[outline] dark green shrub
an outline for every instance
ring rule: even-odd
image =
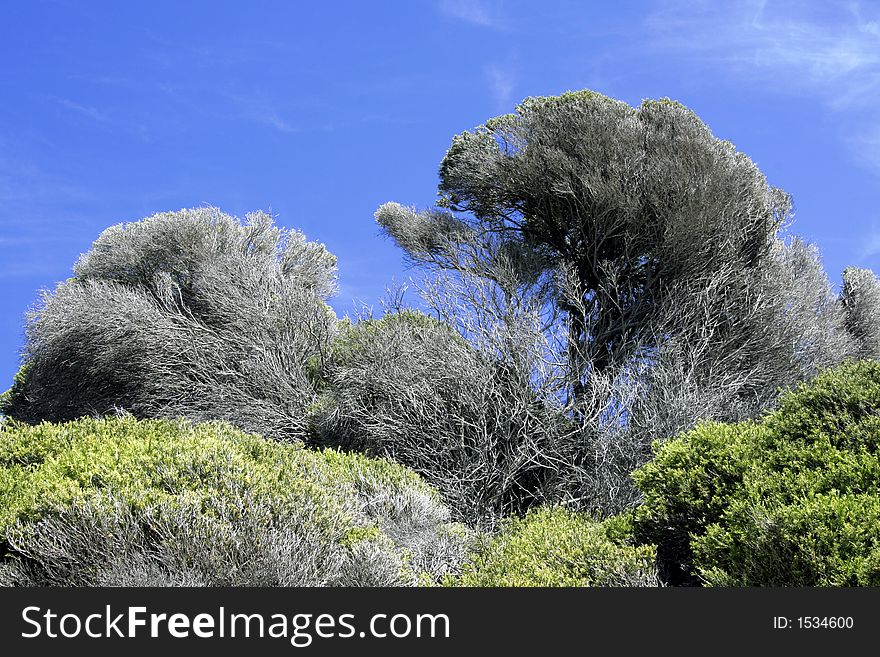
[[[326,450],[318,453],[297,445],[271,442],[220,423],[192,425],[184,421],[151,420],[139,422],[130,417],[104,420],[84,419],[64,424],[27,425],[7,420],[0,431],[0,581],[7,584],[32,585],[188,584],[241,586],[359,584],[396,585],[435,581],[455,567],[464,554],[468,538],[461,528],[446,523],[447,513],[435,492],[413,473],[394,463]]]
[[[448,577],[444,583],[449,586],[495,587],[554,586],[657,586],[654,549],[650,546],[634,547],[619,541],[621,528],[616,520],[598,522],[587,515],[574,512],[561,507],[539,507],[532,510],[523,518],[512,518],[504,521],[496,535],[482,542],[473,560],[465,565],[460,577]]]
[[[28,364],[26,361],[19,369],[14,377],[12,386],[0,395],[0,414],[7,415],[9,410],[24,402],[23,397],[28,368]]]
[[[646,499],[635,515],[635,535],[644,542],[656,544],[661,575],[668,583],[752,586],[877,586],[880,581],[880,361],[846,362],[782,397],[776,410],[758,421],[729,424],[706,423],[657,448],[655,459],[633,474]]]

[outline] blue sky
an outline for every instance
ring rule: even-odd
[[[819,245],[833,281],[850,263],[880,271],[880,213],[876,199],[880,169],[880,9],[878,2],[646,0],[639,2],[444,0],[398,2],[103,2],[3,2],[0,43],[0,389],[7,387],[19,363],[24,313],[40,291],[67,277],[75,260],[107,226],[163,211],[210,204],[232,214],[271,209],[279,222],[327,245],[339,257],[340,291],[332,303],[341,315],[352,310],[356,299],[375,306],[392,279],[404,282],[409,275],[395,246],[379,236],[371,214],[388,200],[427,207],[436,199],[437,168],[453,135],[509,110],[524,97],[590,88],[634,104],[645,98],[672,97],[693,108],[714,131],[752,157],[771,182],[794,196],[796,216],[792,231]]]

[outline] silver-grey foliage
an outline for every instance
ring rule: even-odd
[[[776,239],[768,263],[761,269],[764,279],[755,286],[768,296],[768,305],[774,315],[759,323],[771,334],[766,340],[778,360],[780,356],[786,355],[789,344],[793,367],[791,373],[780,377],[779,386],[789,388],[814,377],[820,370],[840,364],[845,358],[856,355],[852,334],[847,330],[844,309],[827,276],[817,247],[795,237],[785,243]]]
[[[578,397],[591,371],[613,366],[636,355],[644,345],[671,286],[699,282],[706,274],[731,263],[741,270],[752,269],[769,250],[772,237],[788,213],[787,196],[769,186],[757,167],[730,143],[717,139],[689,109],[670,101],[647,101],[637,108],[588,91],[547,98],[529,98],[514,113],[493,119],[477,130],[456,136],[441,165],[440,204],[449,211],[408,212],[390,203],[377,211],[377,220],[415,262],[442,269],[469,269],[493,278],[496,255],[525,252],[522,282],[538,281],[544,273],[566,269],[570,283],[564,293],[553,287],[539,287],[566,317],[568,357],[574,397]]]
[[[843,288],[841,297],[845,309],[846,325],[856,343],[856,354],[862,358],[880,359],[880,279],[869,269],[850,267],[843,271]]]
[[[248,500],[246,512],[232,508],[219,499],[212,502],[211,517],[185,501],[138,508],[109,500],[79,501],[34,523],[20,523],[9,529],[6,537],[13,555],[7,562],[2,584],[18,586],[311,586],[328,585],[335,581],[347,556],[346,551],[327,539],[326,532],[309,521],[308,513],[292,514],[273,523],[271,510],[258,500]]]
[[[700,420],[735,422],[749,418],[774,405],[780,390],[788,389],[853,355],[853,339],[844,325],[843,309],[820,263],[817,249],[795,238],[787,242],[776,240],[763,264],[744,280],[741,272],[721,267],[706,278],[702,286],[683,286],[671,294],[656,326],[656,347],[631,360],[628,365],[593,374],[585,390],[614,410],[599,423],[585,424],[587,433],[593,426],[593,439],[586,443],[589,467],[573,473],[568,488],[588,490],[592,506],[614,511],[633,505],[640,498],[628,474],[652,457],[651,444],[692,428]]]
[[[324,366],[329,387],[313,409],[312,426],[317,443],[390,457],[417,472],[439,489],[458,520],[491,525],[495,518],[552,498],[558,437],[564,432],[569,422],[537,394],[512,363],[504,361],[462,339],[450,326],[413,311],[388,314],[380,320],[366,319],[344,329]]]
[[[134,506],[109,494],[90,500],[80,500],[35,522],[17,522],[3,535],[10,553],[0,566],[0,586],[408,586],[436,583],[449,573],[457,573],[475,539],[470,532],[444,522],[447,512],[440,504],[419,505],[424,514],[414,518],[408,509],[383,509],[383,520],[398,526],[395,536],[383,534],[348,543],[342,540],[342,522],[325,527],[314,519],[321,511],[302,506],[294,512],[279,515],[270,500],[247,494],[236,500],[211,499],[207,510],[183,497],[172,502]]]
[[[267,213],[250,214],[244,223],[211,207],[158,214],[141,221],[108,228],[74,266],[74,277],[43,296],[40,305],[28,316],[25,375],[5,413],[26,421],[62,421],[85,415],[101,415],[123,411],[139,417],[183,416],[195,421],[222,419],[274,439],[302,437],[304,408],[313,400],[314,383],[309,374],[310,359],[317,359],[331,337],[337,320],[325,301],[335,288],[335,258],[320,244],[308,242],[301,233],[277,228]]]
[[[554,436],[549,468],[557,501],[614,512],[638,501],[628,473],[651,456],[650,443],[687,429],[700,419],[740,420],[772,406],[780,389],[790,387],[856,353],[852,333],[860,315],[868,326],[880,326],[865,313],[845,312],[822,267],[816,249],[797,239],[781,240],[792,205],[786,193],[771,187],[753,162],[730,143],[719,139],[687,108],[668,100],[646,101],[636,108],[589,91],[548,98],[528,98],[511,114],[492,119],[478,129],[456,136],[441,165],[438,208],[422,212],[390,202],[377,209],[376,220],[412,262],[430,272],[421,291],[431,309],[470,339],[488,345],[506,361],[523,363],[538,400],[574,424]],[[511,326],[537,326],[544,338],[527,337],[527,344],[544,344],[538,351],[504,338]]]

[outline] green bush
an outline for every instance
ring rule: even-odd
[[[0,414],[7,415],[9,409],[22,402],[21,398],[24,394],[25,385],[29,363],[25,361],[14,376],[12,386],[4,392],[0,394]]]
[[[880,361],[849,362],[828,371],[782,397],[776,410],[758,421],[729,424],[706,423],[663,445],[655,445],[656,458],[633,475],[646,500],[635,514],[634,529],[637,539],[656,545],[661,576],[670,584],[698,584],[740,586],[877,586],[880,578]]]
[[[435,492],[411,471],[388,461],[330,451],[309,451],[297,443],[277,443],[243,433],[224,423],[194,425],[184,421],[123,419],[82,419],[69,423],[28,425],[7,419],[0,429],[0,583],[23,585],[133,585],[183,584],[220,586],[321,585],[402,585],[439,580],[463,558],[468,538],[460,528],[447,522],[448,513]]]
[[[503,522],[498,534],[482,542],[471,562],[466,564],[460,576],[447,578],[444,583],[449,586],[494,587],[555,586],[560,587],[583,586],[656,586],[655,556],[652,546],[633,547],[617,541],[620,530],[618,519],[602,522],[561,507],[539,507],[528,512],[524,518],[511,518]]]

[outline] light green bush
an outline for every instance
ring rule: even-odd
[[[452,586],[491,587],[505,586],[512,587],[541,586],[567,587],[578,586],[657,586],[653,547],[647,546],[634,547],[614,540],[620,529],[616,520],[604,523],[561,507],[537,507],[522,518],[511,518],[504,522],[496,535],[483,541],[472,561],[465,565],[460,577],[448,577],[444,584]]]
[[[661,574],[668,583],[749,586],[877,586],[880,579],[880,361],[847,362],[782,397],[777,409],[759,421],[732,424],[706,423],[668,443],[656,446],[656,458],[633,475],[646,499],[635,515],[635,534],[640,540],[657,545]]]
[[[121,419],[81,419],[70,423],[29,425],[7,420],[0,429],[0,579],[3,583],[34,585],[180,584],[249,586],[354,584],[399,585],[438,580],[463,557],[468,538],[465,532],[447,523],[447,513],[436,492],[409,470],[388,461],[326,450],[315,453],[296,443],[271,442],[221,423],[195,425],[182,421]]]

